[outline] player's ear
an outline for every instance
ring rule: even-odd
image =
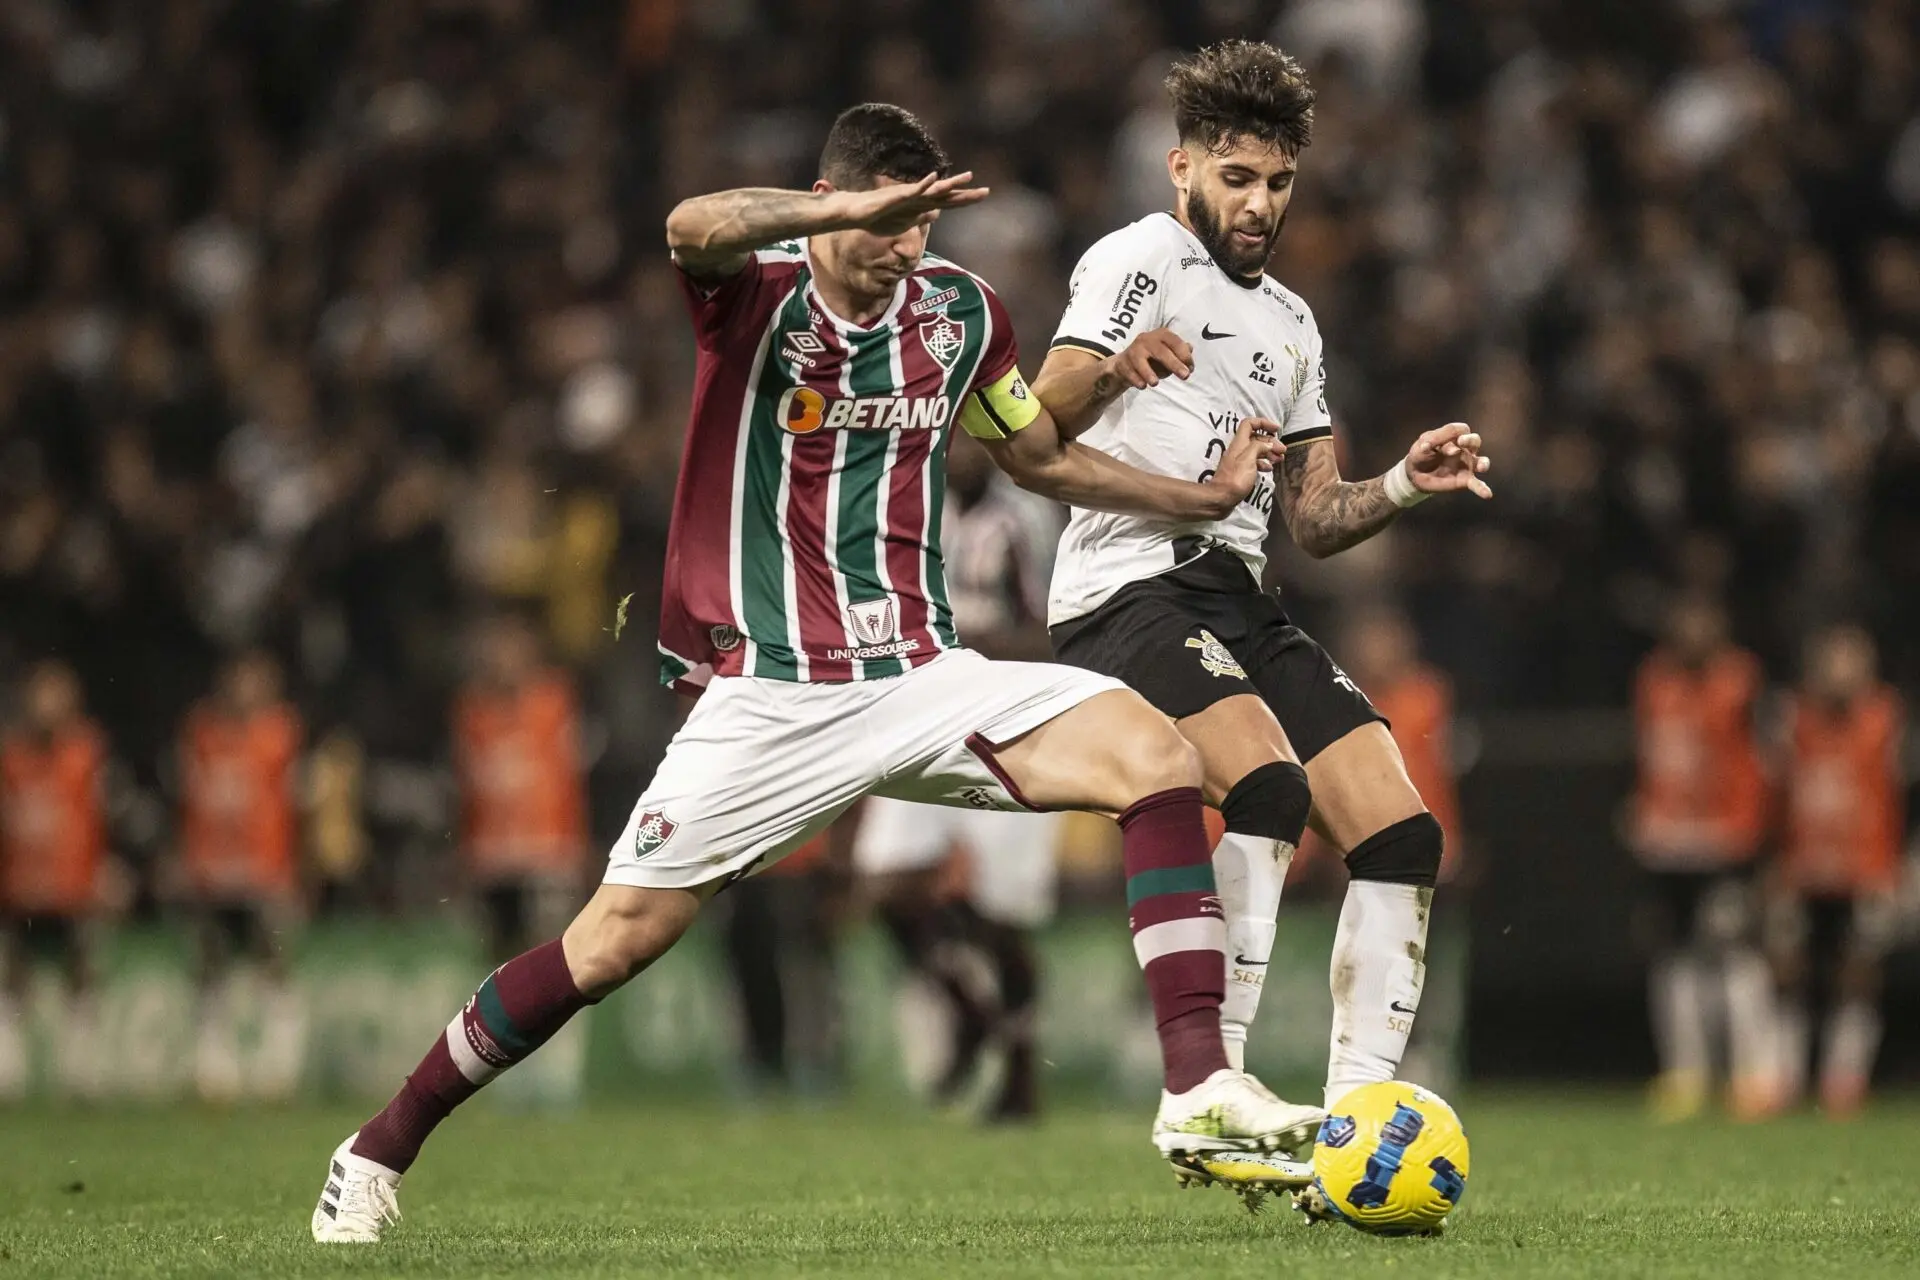
[[[1173,185],[1184,194],[1189,189],[1192,173],[1192,161],[1189,152],[1183,147],[1174,147],[1168,152],[1167,159],[1168,172]]]
[[[826,178],[820,177],[812,184],[811,191],[815,194],[824,194],[833,192],[838,189]]]

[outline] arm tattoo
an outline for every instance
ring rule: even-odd
[[[1110,370],[1104,370],[1096,378],[1092,386],[1091,395],[1094,402],[1102,407],[1116,398],[1126,390],[1126,384],[1122,378]]]
[[[1283,459],[1280,498],[1284,520],[1296,544],[1316,558],[1328,556],[1362,542],[1390,524],[1401,511],[1387,495],[1380,477],[1358,482],[1340,480],[1332,443],[1319,441],[1288,450]]]

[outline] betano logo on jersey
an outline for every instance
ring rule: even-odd
[[[800,436],[821,429],[878,430],[931,430],[944,426],[951,413],[951,401],[947,395],[917,397],[893,395],[829,399],[811,386],[788,387],[778,402],[775,416],[784,429]]]

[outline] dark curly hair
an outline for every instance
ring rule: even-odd
[[[887,103],[866,103],[845,109],[834,121],[820,156],[819,174],[841,190],[869,189],[882,177],[900,181],[916,181],[933,172],[946,177],[951,165],[947,154],[922,121],[906,109]]]
[[[1235,39],[1215,44],[1175,63],[1165,81],[1181,143],[1219,155],[1240,140],[1252,140],[1274,146],[1295,157],[1310,144],[1316,94],[1298,61],[1268,43]]]

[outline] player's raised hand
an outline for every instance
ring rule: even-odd
[[[969,186],[973,175],[969,170],[943,179],[932,173],[916,182],[884,185],[867,191],[833,192],[840,213],[849,227],[859,227],[882,236],[895,236],[934,221],[942,211],[977,203],[989,194],[989,188]]]
[[[1481,438],[1467,424],[1455,422],[1422,434],[1414,443],[1406,457],[1407,474],[1415,489],[1428,493],[1439,493],[1465,489],[1484,499],[1491,499],[1492,489],[1480,477],[1490,470],[1491,460],[1481,454]]]
[[[1156,386],[1162,378],[1170,376],[1186,379],[1193,370],[1193,354],[1191,346],[1170,328],[1161,327],[1140,334],[1125,348],[1108,359],[1107,366],[1131,388],[1140,389]]]

